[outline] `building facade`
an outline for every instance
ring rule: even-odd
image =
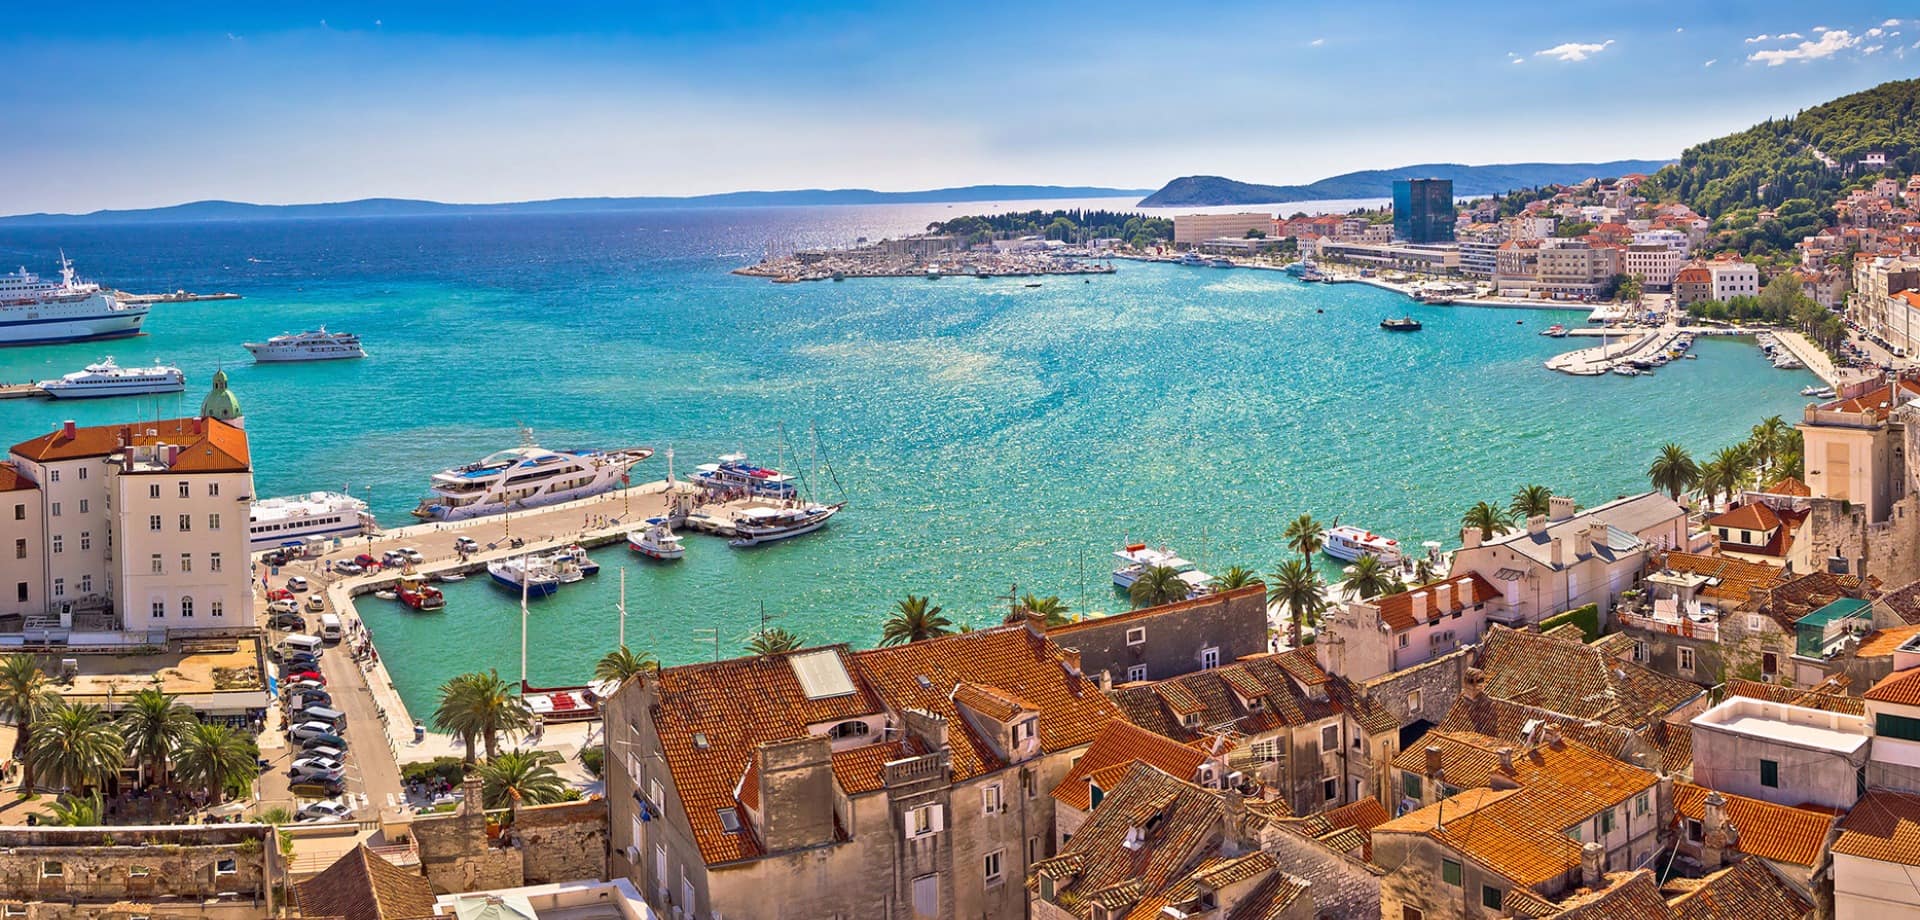
[[[1265,590],[1261,585],[1244,589],[1047,628],[1047,637],[1061,647],[1079,653],[1082,668],[1091,676],[1107,672],[1114,684],[1174,677],[1267,651],[1267,624]]]
[[[1264,234],[1271,234],[1274,224],[1272,214],[1249,212],[1222,214],[1198,214],[1176,215],[1174,219],[1174,243],[1178,246],[1190,246],[1217,238],[1244,238],[1249,231],[1257,230]]]
[[[1456,213],[1452,180],[1432,178],[1410,178],[1393,181],[1394,232],[1396,237],[1409,243],[1427,244],[1453,241]]]

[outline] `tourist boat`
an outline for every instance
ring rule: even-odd
[[[266,363],[364,358],[365,354],[357,335],[350,333],[328,332],[323,325],[318,330],[273,336],[263,343],[242,343],[258,363]]]
[[[79,281],[63,251],[60,257],[60,281],[44,281],[23,267],[16,272],[0,276],[0,346],[95,340],[137,335],[149,309],[148,305],[121,301],[116,293],[95,283]]]
[[[1196,267],[1205,266],[1208,260],[1196,252],[1187,252],[1178,259],[1177,263],[1184,266]]]
[[[795,497],[799,490],[794,478],[774,469],[755,466],[748,462],[745,453],[735,453],[721,456],[718,464],[704,464],[698,467],[692,478],[693,484],[712,492],[735,493],[757,497],[785,500]]]
[[[1371,556],[1383,564],[1396,565],[1402,560],[1401,548],[1396,540],[1350,525],[1335,525],[1321,533],[1322,549],[1328,556],[1348,562],[1354,562],[1364,556]]]
[[[464,581],[467,576],[463,573],[450,571],[436,575],[437,580],[444,582],[455,582]]]
[[[791,508],[748,508],[736,514],[732,523],[735,537],[728,542],[730,546],[738,548],[752,547],[810,533],[826,525],[829,519],[845,507],[845,502],[831,505],[809,503]]]
[[[1556,338],[1563,338],[1568,336],[1569,332],[1567,328],[1562,324],[1555,323],[1539,334],[1544,336]]]
[[[1197,597],[1211,592],[1212,576],[1198,569],[1197,565],[1165,547],[1154,549],[1143,543],[1134,543],[1114,552],[1114,557],[1122,562],[1113,572],[1113,582],[1116,588],[1123,590],[1129,589],[1150,569],[1163,567],[1173,569],[1188,587],[1187,598]]]
[[[41,381],[37,385],[46,394],[56,399],[86,398],[173,393],[181,392],[185,386],[184,374],[177,366],[157,365],[149,367],[119,367],[110,355],[100,362],[87,365],[84,370],[66,374],[56,380]]]
[[[1825,399],[1831,399],[1837,394],[1833,388],[1819,385],[1813,385],[1804,388],[1800,391],[1801,395]]]
[[[431,477],[430,496],[422,500],[411,514],[425,520],[452,521],[553,504],[603,494],[624,482],[630,468],[652,456],[652,449],[640,447],[617,450],[547,449],[536,445],[529,429],[522,429],[523,446],[496,452],[465,466],[444,470]]]
[[[929,265],[925,271],[925,277],[929,280],[939,280],[942,276],[941,268],[937,265]]]
[[[486,569],[493,581],[506,588],[532,596],[545,597],[554,594],[561,584],[560,575],[546,559],[531,554],[488,562]]]
[[[340,493],[318,491],[301,495],[253,501],[250,511],[250,550],[257,550],[304,541],[310,538],[350,537],[377,530],[376,522],[365,501]]]
[[[1381,321],[1380,326],[1383,330],[1400,332],[1419,331],[1423,328],[1420,322],[1409,316],[1396,319],[1388,319]]]
[[[584,576],[598,575],[602,567],[590,557],[584,547],[578,544],[574,544],[553,553],[550,557],[557,565],[564,563],[571,564]]]
[[[1229,259],[1225,258],[1215,258],[1207,261],[1207,266],[1215,268],[1231,268],[1235,267],[1233,262]]]
[[[423,579],[416,576],[401,579],[396,589],[397,599],[416,611],[428,611],[442,609],[445,604],[444,595],[440,590],[429,585]]]
[[[685,547],[680,537],[672,531],[670,523],[662,518],[648,519],[648,527],[630,532],[625,536],[630,549],[646,557],[663,561],[681,559],[685,553]]]
[[[1612,371],[1616,375],[1632,377],[1641,375],[1644,372],[1624,364],[1613,366]]]

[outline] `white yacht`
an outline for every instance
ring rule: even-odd
[[[354,333],[328,332],[323,325],[319,330],[273,336],[263,343],[243,343],[258,363],[347,359],[366,357],[359,338]]]
[[[100,362],[87,365],[84,370],[65,374],[59,379],[38,382],[38,387],[49,396],[59,399],[176,393],[185,389],[184,373],[177,366],[157,365],[149,367],[119,367],[110,355]]]
[[[1181,557],[1169,548],[1154,549],[1142,543],[1127,545],[1113,554],[1122,563],[1113,572],[1113,582],[1118,589],[1129,589],[1150,569],[1162,567],[1173,569],[1189,587],[1188,597],[1197,597],[1209,592],[1212,576],[1198,569],[1196,564]]]
[[[529,555],[495,560],[486,565],[490,577],[497,584],[532,597],[546,597],[555,593],[562,581],[561,576],[545,558]]]
[[[1351,525],[1338,525],[1321,533],[1324,553],[1342,561],[1354,562],[1363,556],[1372,556],[1383,564],[1396,565],[1403,559],[1398,541]]]
[[[759,467],[748,462],[746,454],[737,452],[721,456],[718,464],[703,464],[697,467],[692,480],[697,486],[712,492],[784,500],[797,497],[798,485],[794,477],[771,468]]]
[[[825,526],[830,518],[844,508],[844,503],[829,505],[809,503],[790,508],[752,507],[736,514],[732,524],[735,537],[728,542],[730,546],[738,548],[753,547],[810,533]]]
[[[670,524],[665,518],[648,519],[646,528],[629,532],[626,537],[630,549],[646,557],[663,561],[679,559],[685,555],[685,547],[680,537],[672,531]]]
[[[653,452],[648,447],[617,450],[549,449],[535,445],[530,430],[523,430],[523,446],[496,452],[465,466],[443,470],[432,477],[429,494],[412,513],[420,519],[445,521],[460,520],[515,510],[545,506],[604,493],[621,484],[631,467],[649,458]]]
[[[70,261],[61,253],[59,282],[44,281],[23,267],[16,272],[0,276],[0,346],[93,340],[137,335],[149,309],[146,304],[123,303],[114,292],[94,283],[78,281]]]
[[[376,530],[377,526],[366,502],[346,494],[318,491],[301,495],[264,499],[253,502],[250,514],[251,550],[259,550],[312,538],[351,537]]]

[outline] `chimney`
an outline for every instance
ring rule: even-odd
[[[1111,670],[1107,669],[1103,669],[1099,675],[1099,688],[1104,693],[1108,693],[1112,691],[1113,685]]]
[[[1586,532],[1586,546],[1584,547],[1589,554],[1597,554],[1600,547],[1607,545],[1607,536],[1608,526],[1602,521],[1592,521],[1588,526]]]
[[[1581,847],[1581,863],[1582,884],[1588,889],[1597,890],[1604,885],[1605,848],[1597,842],[1588,842]]]
[[[1735,840],[1725,814],[1726,799],[1717,791],[1713,791],[1705,798],[1702,825],[1701,863],[1709,871],[1716,870],[1724,863],[1726,850],[1732,847]]]
[[[1477,700],[1482,696],[1484,679],[1484,675],[1479,668],[1469,667],[1463,671],[1461,697],[1471,700]]]
[[[1502,771],[1509,773],[1514,772],[1514,749],[1510,746],[1502,746],[1498,751],[1499,764]]]
[[[69,419],[62,422],[61,435],[61,440],[74,440],[77,436],[77,423],[73,420]]]
[[[1663,828],[1672,826],[1673,816],[1673,793],[1674,779],[1672,775],[1663,772],[1658,775],[1655,804],[1658,821],[1657,826]]]
[[[1571,497],[1557,496],[1550,497],[1550,508],[1549,519],[1555,522],[1570,519],[1574,514],[1575,502]]]
[[[1552,566],[1557,569],[1564,566],[1564,540],[1560,537],[1552,537],[1550,544],[1550,558]]]
[[[1226,851],[1230,854],[1236,854],[1259,848],[1256,840],[1252,839],[1246,834],[1247,826],[1247,811],[1243,795],[1235,788],[1229,787],[1221,792],[1221,812],[1223,820]]]
[[[1438,776],[1443,770],[1442,749],[1436,745],[1430,745],[1425,748],[1425,758],[1426,772],[1429,777]]]
[[[1025,612],[1024,624],[1031,635],[1036,638],[1044,638],[1046,625],[1045,615],[1029,610]]]
[[[831,763],[831,742],[824,736],[808,735],[797,739],[761,744],[754,753],[760,803],[760,829],[765,848],[769,853],[792,850],[831,842],[836,832],[833,804],[836,789]]]
[[[1483,537],[1482,531],[1477,527],[1464,527],[1461,532],[1462,549],[1478,548],[1481,544]]]
[[[1457,590],[1459,606],[1463,608],[1470,606],[1475,603],[1475,592],[1474,583],[1471,577],[1464,577],[1449,584]]]
[[[1548,722],[1543,728],[1544,743],[1548,746],[1557,750],[1563,747],[1563,738],[1558,724],[1554,722]]]
[[[1410,595],[1411,609],[1413,618],[1417,621],[1424,621],[1427,616],[1427,592],[1418,590]]]
[[[1548,519],[1546,515],[1532,515],[1527,518],[1526,524],[1527,532],[1531,535],[1539,535],[1544,533],[1547,528]]]
[[[1442,583],[1434,587],[1433,592],[1435,600],[1434,607],[1436,613],[1446,613],[1454,609],[1451,583]]]

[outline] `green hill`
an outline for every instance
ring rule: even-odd
[[[1189,176],[1176,178],[1138,204],[1142,207],[1170,207],[1281,203],[1297,201],[1378,198],[1390,197],[1394,180],[1409,177],[1451,178],[1458,196],[1488,195],[1548,184],[1571,184],[1591,178],[1653,172],[1671,160],[1624,160],[1601,163],[1526,163],[1471,166],[1460,164],[1428,163],[1383,170],[1366,170],[1325,178],[1306,185],[1287,186],[1259,185],[1216,176]]]
[[[1819,224],[1831,219],[1830,207],[1843,193],[1882,175],[1906,176],[1920,171],[1920,79],[1888,83],[1804,110],[1793,117],[1769,120],[1744,131],[1702,143],[1686,150],[1678,163],[1660,170],[1640,189],[1652,199],[1684,202],[1725,229],[1742,230],[1759,209],[1776,209],[1782,222],[1795,215],[1797,225]],[[1867,169],[1860,162],[1870,152],[1885,153],[1888,167]]]

